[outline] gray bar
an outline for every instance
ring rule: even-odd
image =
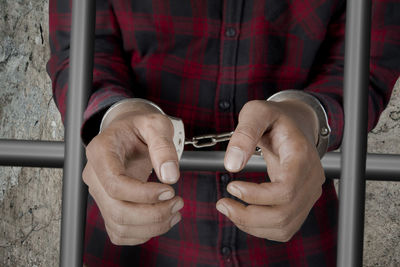
[[[365,196],[365,175],[367,140],[368,93],[369,81],[370,28],[371,24],[371,0],[348,0],[347,6],[345,46],[344,85],[344,108],[345,118],[344,133],[342,147],[342,168],[340,184],[339,207],[339,222],[338,243],[337,266],[345,267],[352,266],[362,266],[363,250],[364,214]]]
[[[367,155],[367,165],[365,179],[369,180],[384,181],[400,181],[400,155],[380,154],[371,154],[373,153]],[[179,164],[181,171],[226,171],[223,164],[225,153],[224,151],[185,151],[183,154]],[[337,152],[329,152],[321,160],[327,178],[337,179],[340,177],[341,167],[341,161],[340,163],[341,154]],[[243,170],[243,172],[264,172],[268,170],[264,159],[260,156],[253,156],[251,158]]]
[[[64,143],[55,141],[6,140],[0,139],[0,165],[7,166],[41,167],[56,168],[62,168],[64,161]],[[367,154],[367,162],[365,180],[389,181],[400,181],[400,155],[380,154],[373,154]],[[225,151],[185,151],[180,161],[180,169],[183,171],[226,171],[223,165]],[[322,158],[322,164],[327,178],[339,179],[341,170],[340,163],[341,154],[336,152],[329,152]],[[265,172],[267,169],[265,162],[261,156],[253,156],[242,172]]]
[[[84,151],[80,136],[80,129],[83,119],[83,113],[87,104],[88,95],[92,86],[93,60],[94,53],[95,13],[95,0],[73,0],[72,7],[72,18],[71,41],[69,76],[69,86],[66,111],[65,136],[66,143],[65,148],[65,159],[63,184],[62,218],[61,229],[60,266],[65,267],[75,267],[82,266],[83,256],[84,233],[86,217],[87,188],[82,181],[81,176],[85,159]]]
[[[0,139],[0,165],[9,166],[39,167],[59,168],[63,168],[64,160],[64,142],[42,141],[20,140],[8,140]]]
[[[366,165],[365,180],[386,181],[395,181],[400,182],[400,155],[387,154],[383,154],[367,153]],[[342,169],[340,160],[341,158],[341,154],[336,152],[331,152],[326,154],[322,160],[322,164],[327,178],[339,178]]]

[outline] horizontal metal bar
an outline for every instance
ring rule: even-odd
[[[64,142],[50,141],[42,141],[20,140],[8,140],[0,139],[0,165],[7,166],[41,167],[58,168],[63,168],[64,160]]]
[[[368,153],[366,161],[366,171],[364,176],[366,180],[387,181],[395,181],[400,182],[400,155],[392,154],[384,154]],[[326,176],[329,178],[335,178],[339,179],[340,174],[341,170],[341,153],[331,152],[326,154],[322,160],[322,164],[325,171]]]
[[[52,168],[62,168],[64,159],[64,142],[46,141],[10,140],[4,140],[0,139],[0,165],[7,166],[47,167]],[[382,154],[367,153],[366,180],[391,181],[400,181],[400,155]],[[226,171],[223,165],[225,151],[185,151],[180,161],[180,170],[185,171]],[[322,162],[327,178],[339,178],[341,169],[340,166],[340,160],[341,154],[337,152],[329,152],[322,158]],[[266,165],[262,157],[258,156],[253,156],[245,167],[244,171],[251,172],[266,171]]]
[[[388,181],[400,181],[400,155],[380,154],[375,154],[369,153],[367,156],[366,180]],[[225,153],[224,151],[185,151],[180,161],[180,169],[184,171],[226,171],[223,164]],[[332,178],[339,179],[341,170],[340,166],[341,164],[340,160],[341,154],[337,152],[328,152],[322,159],[322,164],[327,178]],[[267,169],[264,159],[260,156],[252,156],[243,171],[249,172],[266,171]]]

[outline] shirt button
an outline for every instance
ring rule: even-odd
[[[230,178],[229,174],[223,174],[221,177],[221,181],[224,183],[228,183],[229,182],[231,178]]]
[[[226,257],[229,257],[231,254],[231,249],[228,247],[223,247],[221,251],[222,255]]]
[[[230,104],[229,102],[225,100],[221,100],[219,103],[219,106],[221,110],[226,110],[230,108]]]
[[[231,27],[227,27],[225,32],[225,36],[229,38],[235,37],[236,33],[236,32],[235,28]]]

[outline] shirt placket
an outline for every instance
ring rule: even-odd
[[[215,103],[217,131],[229,131],[234,130],[235,124],[235,113],[234,99],[236,87],[236,73],[237,55],[239,44],[239,38],[243,5],[243,0],[224,0],[222,16],[222,25],[220,33],[220,69]],[[235,243],[237,230],[227,217],[223,216],[220,222],[222,224],[219,241],[219,248],[220,262],[222,266],[238,266],[238,261],[236,257],[236,247]],[[227,185],[232,179],[234,175],[226,173],[219,173],[216,178],[219,183],[220,195],[223,197],[231,197],[226,189]]]

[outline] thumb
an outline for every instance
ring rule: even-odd
[[[226,155],[225,153],[224,165],[227,170],[231,172],[240,172],[247,163],[251,156],[252,156],[259,141],[263,135],[277,119],[279,114],[272,105],[265,101],[255,100],[246,103],[239,114],[239,122],[232,136],[228,145]]]
[[[150,115],[137,116],[135,125],[138,130],[139,134],[147,145],[152,165],[160,181],[164,183],[171,184],[176,183],[178,180],[180,175],[179,170],[177,153],[173,141],[174,128],[171,121],[167,116],[160,114],[150,114]]]

